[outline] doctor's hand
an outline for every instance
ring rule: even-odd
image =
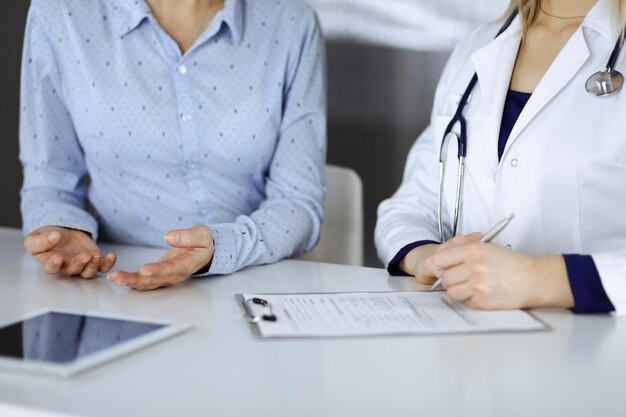
[[[426,268],[425,261],[433,255],[448,248],[455,247],[477,242],[482,238],[482,234],[478,233],[474,233],[466,236],[458,236],[449,240],[442,244],[428,244],[417,247],[408,253],[401,261],[399,265],[400,269],[406,273],[415,277],[420,284],[427,285],[431,285],[437,280],[438,276],[430,269]]]
[[[24,241],[24,247],[43,267],[47,274],[60,274],[66,276],[80,276],[84,278],[92,278],[99,272],[106,273],[113,267],[116,261],[116,253],[109,253],[106,257],[102,255],[96,244],[88,234],[82,231],[53,226],[47,226],[38,229],[28,235]]]
[[[490,243],[471,242],[459,245],[451,245],[436,252],[423,261],[426,273],[442,278],[442,285],[451,299],[461,302],[472,308],[481,309],[509,309],[543,307],[559,307],[568,308],[573,307],[573,299],[563,257],[559,256],[543,257],[530,256]]]
[[[207,226],[199,225],[190,229],[176,230],[166,233],[165,238],[166,243],[172,247],[158,262],[146,264],[137,272],[114,271],[106,278],[118,285],[125,285],[138,290],[145,291],[152,290],[163,287],[178,285],[209,264],[213,258],[214,250],[213,234]]]

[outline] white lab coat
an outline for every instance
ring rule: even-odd
[[[521,22],[517,18],[508,30],[497,39],[493,39],[502,22],[486,25],[467,36],[454,50],[438,85],[430,125],[417,140],[409,154],[402,184],[395,194],[379,206],[375,238],[380,258],[387,264],[407,244],[420,240],[439,240],[436,215],[439,149],[443,133],[472,75],[477,72],[479,80],[464,113],[468,123],[468,146],[459,233],[484,232],[496,222],[513,212],[516,218],[493,241],[531,255],[592,254],[604,287],[618,315],[626,315],[626,88],[617,94],[600,98],[588,95],[584,84],[591,74],[604,68],[619,35],[620,22],[611,12],[610,0],[599,0],[555,60],[537,87],[513,128],[502,158],[498,161],[497,146],[504,104],[521,38]],[[444,199],[444,226],[449,236],[456,188],[457,146],[452,140],[447,153]],[[616,68],[626,73],[626,47],[619,56]]]

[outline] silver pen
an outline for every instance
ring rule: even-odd
[[[489,242],[497,235],[507,226],[514,216],[515,215],[511,214],[496,224],[481,238],[480,242],[483,243]],[[442,283],[442,279],[438,278],[436,282],[432,285],[431,290],[437,289]]]

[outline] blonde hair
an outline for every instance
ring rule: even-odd
[[[534,22],[540,10],[540,0],[511,0],[510,4],[505,15],[505,18],[511,15],[515,9],[520,9],[520,18],[522,22],[523,33],[525,34],[529,28]],[[626,26],[626,0],[612,0],[614,12],[619,16],[622,24],[622,36],[624,36],[624,29]]]

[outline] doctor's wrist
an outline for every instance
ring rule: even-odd
[[[565,261],[563,256],[541,256],[533,258],[533,267],[530,275],[530,279],[535,282],[529,283],[532,289],[530,298],[527,303],[526,307],[533,308],[551,307],[562,308],[570,308],[574,307],[574,299],[568,277]]]
[[[439,245],[440,244],[426,244],[415,248],[408,253],[399,263],[399,268],[404,272],[412,276],[415,276],[419,283],[424,284],[429,284],[435,281],[435,277],[429,276],[424,273],[423,262],[431,255],[435,252]]]

